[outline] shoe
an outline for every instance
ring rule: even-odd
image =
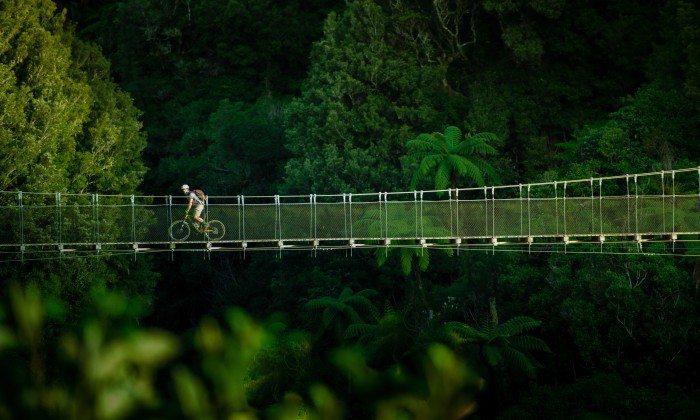
[[[200,228],[200,224],[197,222],[194,223],[195,228],[199,229]]]

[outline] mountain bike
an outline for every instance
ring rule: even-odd
[[[192,229],[199,234],[203,235],[209,240],[217,241],[223,238],[225,234],[225,226],[220,220],[210,220],[204,228],[200,225],[195,224],[194,219],[188,213],[183,220],[173,222],[169,228],[169,233],[171,238],[176,241],[183,241],[189,238]]]

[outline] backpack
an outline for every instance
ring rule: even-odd
[[[205,203],[207,199],[207,197],[201,189],[195,189],[194,192],[198,199],[203,203]]]

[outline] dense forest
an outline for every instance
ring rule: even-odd
[[[462,187],[574,179],[696,167],[700,160],[700,6],[695,0],[85,0],[0,0],[0,191],[176,195],[184,182],[214,195],[259,195],[393,191],[451,185]],[[640,254],[632,247],[608,254],[502,253],[392,250],[306,253],[229,253],[128,256],[0,263],[0,418],[121,419],[131,418],[504,419],[575,418],[645,419],[700,418],[700,259],[694,256]],[[447,172],[420,160],[420,141],[455,134],[480,146],[456,151]]]

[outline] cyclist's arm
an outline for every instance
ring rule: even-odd
[[[193,199],[190,198],[188,205],[187,211],[189,212],[193,204]]]

